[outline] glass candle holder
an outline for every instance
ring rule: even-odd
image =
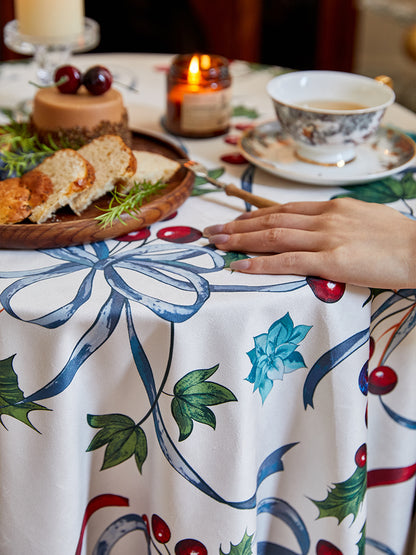
[[[211,137],[223,134],[228,131],[231,113],[231,81],[228,60],[222,56],[202,54],[183,54],[175,57],[171,65],[167,78],[167,108],[165,122],[166,129],[176,135],[194,138],[202,138]]]

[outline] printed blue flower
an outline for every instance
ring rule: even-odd
[[[283,380],[284,373],[285,374],[306,366],[302,355],[296,350],[301,342],[306,336],[311,327],[306,325],[294,326],[292,319],[288,313],[272,324],[267,333],[254,337],[254,343],[255,347],[247,353],[253,366],[249,376],[245,379],[254,385],[253,391],[259,390],[263,404],[272,388],[273,384],[273,380],[278,379]]]

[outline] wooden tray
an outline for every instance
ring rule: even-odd
[[[98,208],[107,208],[112,196],[107,195],[97,200],[78,217],[68,208],[64,208],[58,211],[53,219],[42,224],[30,223],[25,222],[11,225],[0,225],[0,248],[7,249],[32,249],[62,247],[93,242],[117,237],[145,227],[170,215],[187,199],[191,192],[194,180],[194,174],[182,166],[168,183],[167,187],[158,194],[150,198],[138,211],[135,218],[126,214],[122,217],[124,224],[118,220],[114,221],[112,226],[102,227],[95,217],[102,213]],[[132,145],[133,150],[144,150],[158,153],[172,159],[185,160],[187,156],[181,148],[157,136],[150,135],[144,132],[138,132],[134,131]]]

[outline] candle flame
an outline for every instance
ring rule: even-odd
[[[199,62],[199,59],[197,55],[194,55],[191,59],[189,66],[188,75],[188,83],[193,85],[198,84],[200,83],[201,77]]]

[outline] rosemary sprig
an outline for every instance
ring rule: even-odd
[[[111,192],[112,197],[110,201],[107,209],[100,209],[104,213],[94,218],[99,222],[102,227],[112,226],[117,219],[124,225],[127,223],[122,219],[123,214],[127,214],[137,219],[137,213],[145,200],[149,197],[157,193],[166,187],[166,183],[159,181],[155,183],[144,181],[146,182],[135,183],[131,190],[125,193],[116,189]]]
[[[37,165],[47,156],[53,153],[58,147],[52,144],[48,145],[41,143],[36,135],[32,135],[29,130],[27,122],[18,122],[12,119],[10,123],[1,127],[0,134],[0,155],[2,170],[7,177],[16,176],[20,176],[29,169]]]

